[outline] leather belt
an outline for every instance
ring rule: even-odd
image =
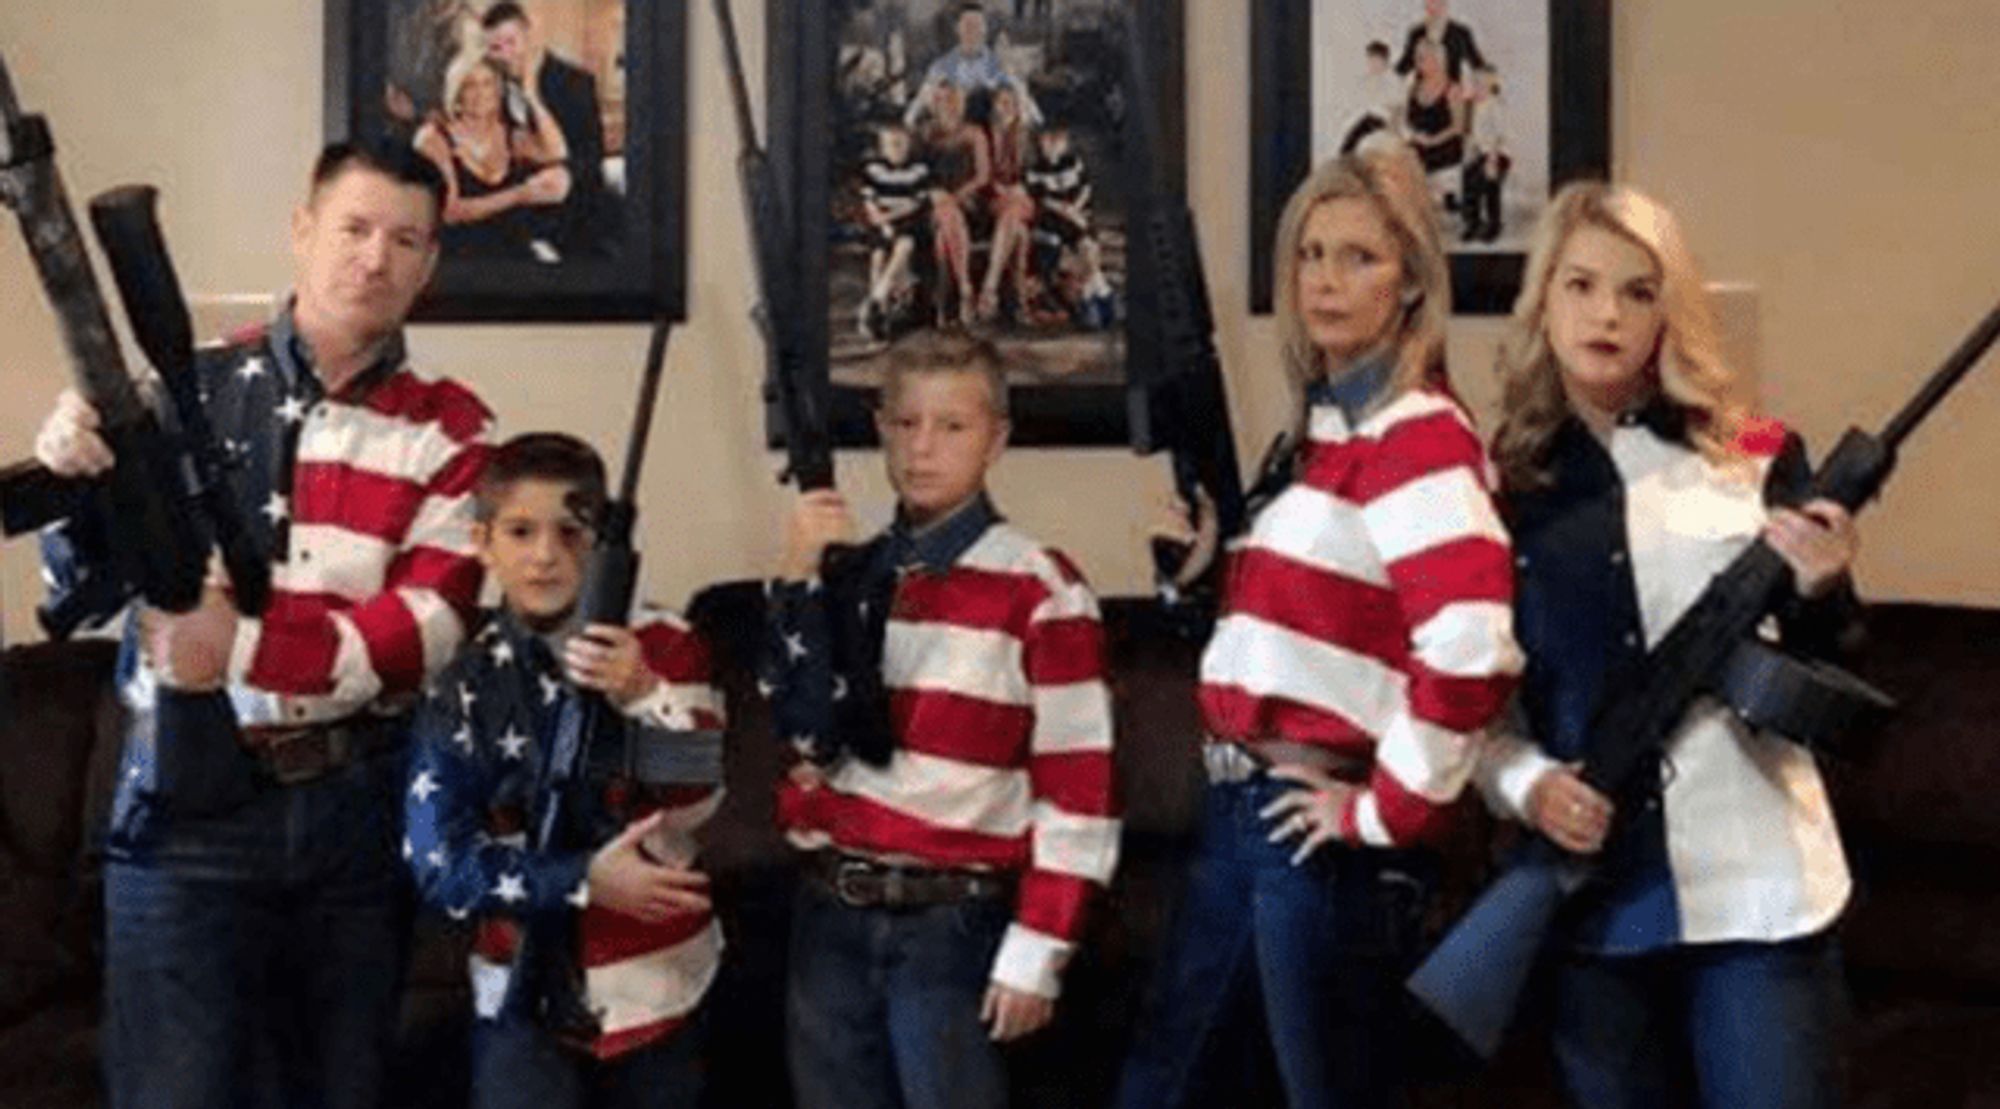
[[[325,724],[301,726],[246,727],[242,730],[243,744],[273,781],[281,785],[293,785],[312,781],[393,747],[401,738],[400,729],[382,723],[341,721]]]
[[[813,855],[807,872],[815,883],[849,908],[911,909],[958,902],[976,898],[999,898],[1011,895],[1015,884],[1012,875],[987,872],[890,864],[858,856],[823,850]]]
[[[1302,764],[1317,768],[1338,779],[1357,783],[1366,781],[1371,769],[1371,760],[1319,746],[1280,740],[1257,740],[1235,741],[1210,737],[1202,744],[1201,753],[1207,780],[1212,784],[1233,784],[1248,781],[1266,772],[1275,765]]]

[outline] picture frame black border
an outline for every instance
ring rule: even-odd
[[[1311,169],[1311,0],[1256,0],[1252,8],[1251,83],[1250,308],[1257,315],[1273,311],[1272,244],[1284,202]],[[1607,178],[1611,164],[1611,0],[1548,0],[1550,39],[1550,192],[1573,180]],[[1521,252],[1464,252],[1450,255],[1454,314],[1497,315],[1510,312],[1526,263]]]
[[[793,222],[791,252],[803,274],[826,274],[829,259],[832,183],[830,121],[840,0],[765,0],[768,153]],[[1130,407],[1141,395],[1128,384],[1082,385],[1015,385],[1009,389],[1011,445],[1031,447],[1130,447]],[[1170,178],[1184,181],[1186,158],[1184,0],[1132,0],[1140,15],[1133,23],[1148,35],[1155,82],[1161,87],[1159,141],[1170,150]],[[828,385],[829,432],[835,447],[878,447],[873,415],[876,390]],[[799,294],[810,371],[825,380],[829,370],[830,331],[828,282],[804,281]],[[1154,326],[1143,294],[1128,277],[1125,315],[1127,364],[1155,356]],[[783,446],[783,418],[774,388],[765,388],[767,441],[772,448]],[[1107,167],[1102,178],[1127,182],[1130,166]]]
[[[630,181],[643,183],[626,195],[627,242],[647,244],[613,261],[578,261],[556,266],[500,260],[441,261],[438,274],[410,316],[418,322],[612,322],[686,318],[687,20],[685,4],[626,0],[627,105],[636,126],[627,129],[626,154]],[[327,142],[386,131],[380,94],[386,75],[388,21],[386,0],[325,0],[323,119]]]

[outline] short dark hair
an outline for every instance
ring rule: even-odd
[[[380,174],[400,184],[423,189],[433,201],[433,215],[440,222],[446,199],[446,184],[436,164],[409,146],[368,141],[337,141],[324,146],[311,171],[309,196],[316,199],[324,188],[341,175],[356,168]]]
[[[1377,56],[1387,60],[1391,52],[1388,44],[1380,40],[1373,40],[1367,44],[1364,51],[1366,55]]]
[[[524,481],[537,480],[566,485],[565,505],[593,528],[598,525],[608,499],[606,469],[597,450],[575,436],[558,432],[530,432],[512,437],[493,451],[474,490],[474,518],[488,524],[498,513],[502,503],[516,485]]]
[[[483,30],[491,30],[506,22],[517,21],[527,25],[530,21],[524,7],[512,0],[501,0],[487,9],[480,21],[480,25]]]

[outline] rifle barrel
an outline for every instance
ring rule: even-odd
[[[626,458],[617,496],[619,501],[630,504],[636,500],[637,490],[653,419],[665,357],[672,324],[663,318],[656,321],[651,335],[639,400],[627,446]]]
[[[1962,342],[1917,394],[1891,419],[1879,437],[1892,456],[1900,445],[1972,368],[2000,335],[2000,306],[1996,306]]]
[[[732,99],[746,149],[759,146],[756,127],[749,99],[747,82],[743,69],[730,0],[713,0],[713,5],[726,47],[725,53]]]

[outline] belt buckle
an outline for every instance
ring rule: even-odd
[[[840,859],[834,870],[832,886],[836,899],[849,908],[866,908],[875,903],[858,891],[858,884],[873,876],[870,865],[862,859]]]
[[[277,737],[263,748],[263,762],[274,780],[281,785],[290,785],[311,780],[324,774],[328,767],[330,753],[325,743],[314,743],[311,731],[301,730],[293,734]]]
[[[1235,743],[1224,741],[1211,741],[1203,746],[1202,755],[1207,778],[1211,784],[1240,784],[1253,778],[1261,768],[1256,758]]]

